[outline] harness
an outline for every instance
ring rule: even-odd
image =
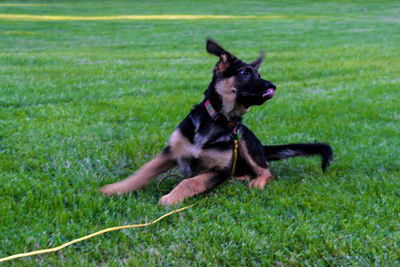
[[[204,101],[204,106],[211,118],[211,120],[221,125],[226,128],[230,129],[233,142],[234,142],[233,159],[231,174],[231,176],[233,176],[235,172],[238,155],[238,143],[240,139],[240,132],[236,121],[227,119],[224,115],[216,111],[212,105],[209,99],[206,99],[205,103]]]

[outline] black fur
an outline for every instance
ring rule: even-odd
[[[331,146],[327,144],[321,143],[317,143],[315,144],[292,144],[284,145],[268,146],[264,146],[264,150],[265,156],[268,161],[274,161],[291,157],[302,156],[308,156],[317,155],[321,156],[321,167],[324,172],[333,158],[333,152]]]

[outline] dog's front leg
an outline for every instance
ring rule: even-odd
[[[174,205],[184,201],[185,198],[191,197],[202,193],[220,183],[224,180],[229,177],[229,174],[221,173],[209,172],[204,173],[191,178],[186,179],[179,183],[171,192],[164,196],[160,199],[159,203],[163,205]]]
[[[147,163],[141,168],[132,175],[125,179],[119,182],[107,185],[101,188],[100,191],[107,195],[119,194],[123,194],[127,192],[136,190],[141,188],[145,186],[154,178],[158,175],[168,170],[177,164],[173,158],[168,148],[166,148],[151,161]]]
[[[263,189],[269,181],[273,179],[273,177],[270,172],[268,165],[263,155],[262,146],[256,138],[255,136],[247,136],[248,138],[252,138],[248,143],[253,145],[248,145],[246,141],[242,139],[239,143],[239,148],[240,154],[247,164],[253,171],[257,176],[249,182],[249,188]]]

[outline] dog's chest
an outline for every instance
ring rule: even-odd
[[[182,134],[179,128],[172,133],[169,142],[169,146],[173,155],[184,174],[190,176],[197,172],[206,171],[209,169],[222,169],[230,166],[232,158],[232,148],[230,144],[231,139],[230,136],[223,136],[225,135],[216,136],[199,133],[195,134],[192,142]]]

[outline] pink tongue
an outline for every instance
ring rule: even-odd
[[[266,92],[262,95],[263,97],[267,96],[272,98],[274,95],[274,89],[270,88],[266,91],[268,92]]]

